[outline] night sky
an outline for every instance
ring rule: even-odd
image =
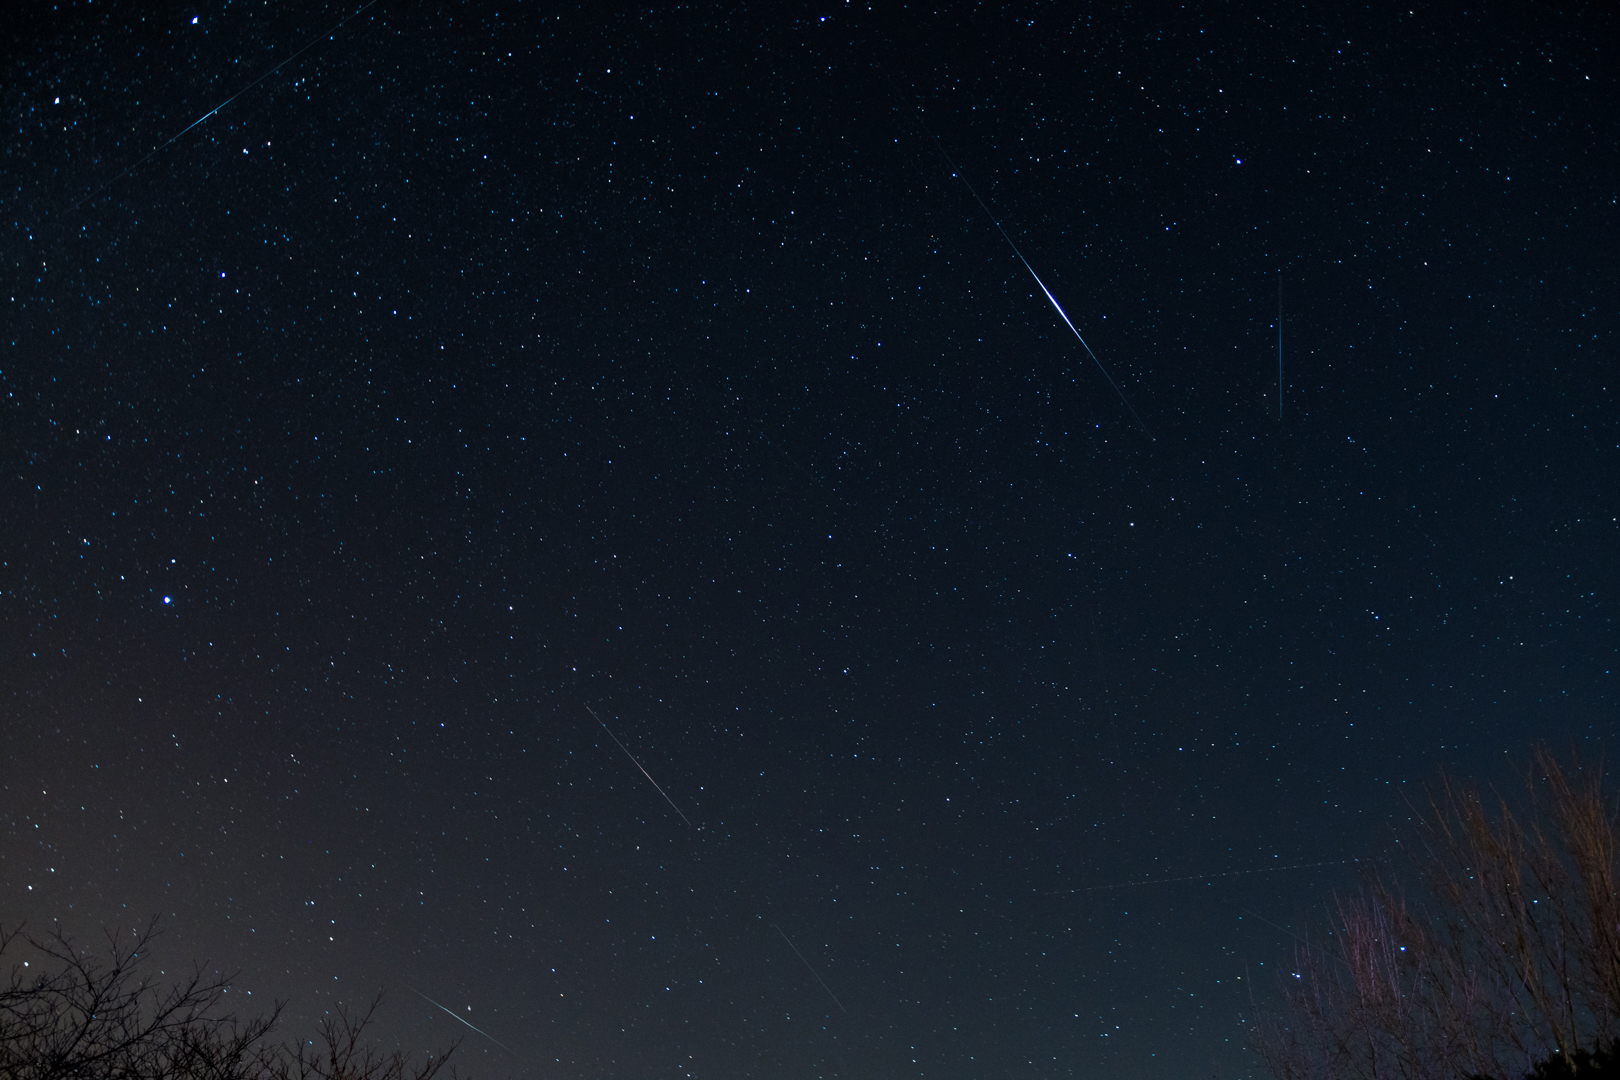
[[[239,972],[226,1003],[252,1013],[289,998],[285,1033],[386,990],[376,1041],[422,1051],[466,1037],[457,1059],[480,1077],[1254,1077],[1243,1031],[1314,910],[1394,849],[1414,791],[1444,770],[1493,779],[1538,740],[1592,750],[1615,723],[1620,13],[1610,4],[1327,5],[693,6],[208,2],[187,8],[96,2],[6,16],[0,224],[0,924],[61,925],[87,941],[164,916],[155,966]],[[1034,270],[1096,354],[1089,358],[1030,273]]]

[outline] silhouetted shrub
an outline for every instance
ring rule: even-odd
[[[61,929],[41,938],[0,930],[0,955],[15,955],[20,941],[34,947],[35,957],[13,963],[9,982],[0,992],[0,1076],[8,1080],[430,1080],[444,1068],[449,1051],[416,1065],[400,1052],[388,1054],[371,1049],[361,1038],[381,1001],[380,995],[362,1015],[342,1009],[322,1022],[318,1041],[275,1045],[267,1041],[283,1009],[279,1003],[268,1016],[243,1021],[220,1010],[229,980],[205,977],[199,966],[188,979],[164,988],[140,976],[139,968],[156,929],[155,922],[131,937],[110,934],[105,957],[82,951]]]
[[[1326,938],[1297,948],[1293,970],[1283,976],[1284,1009],[1252,1025],[1252,1043],[1279,1080],[1458,1080],[1463,1077],[1604,1077],[1615,1068],[1613,1046],[1620,1023],[1620,902],[1616,812],[1598,769],[1564,768],[1542,749],[1526,779],[1528,797],[1517,812],[1505,799],[1447,781],[1429,795],[1419,828],[1419,901],[1411,902],[1395,884],[1374,880],[1357,896],[1336,900]]]

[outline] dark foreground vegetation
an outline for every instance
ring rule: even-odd
[[[1373,879],[1359,894],[1330,904],[1328,929],[1296,947],[1293,968],[1282,977],[1283,1008],[1253,1024],[1252,1044],[1280,1080],[1620,1080],[1620,905],[1616,803],[1606,791],[1601,769],[1574,760],[1566,767],[1542,749],[1512,797],[1445,780],[1428,794],[1408,854],[1415,869],[1410,893],[1390,879]]]
[[[381,1053],[362,1038],[380,1002],[380,996],[362,1014],[342,1009],[323,1021],[314,1041],[274,1042],[271,1038],[283,1007],[279,1005],[268,1015],[244,1020],[222,1010],[229,980],[206,977],[199,967],[189,979],[173,985],[154,984],[140,970],[156,925],[132,936],[111,935],[100,954],[83,950],[60,929],[44,937],[0,930],[0,956],[10,962],[10,981],[0,992],[0,1078],[7,1080],[430,1080],[445,1068],[449,1050],[417,1062],[401,1052]]]

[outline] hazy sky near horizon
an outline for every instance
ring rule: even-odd
[[[1311,912],[1394,847],[1412,792],[1442,769],[1495,780],[1537,740],[1592,750],[1615,722],[1617,14],[1608,5],[1499,3],[1355,9],[1217,5],[498,7],[377,2],[369,6],[207,4],[163,14],[118,3],[40,5],[6,32],[0,555],[0,925],[60,923],[86,940],[163,915],[159,960],[235,971],[239,1008],[288,998],[288,1027],[386,990],[379,1041],[424,1050],[466,1034],[459,1063],[479,1077],[1255,1077],[1242,1033]]]

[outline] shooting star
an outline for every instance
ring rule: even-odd
[[[473,1025],[458,1014],[407,984],[408,988],[425,1000],[446,1012],[457,1020],[514,1056],[520,1056],[481,1029]]]
[[[1132,416],[1151,441],[1157,441],[1107,370],[1091,349],[1052,293],[1047,287],[994,214],[946,151],[938,137],[923,122],[923,127],[934,140],[936,148],[952,169],[952,175],[961,180],[1012,249],[1015,255],[1031,274],[1046,297],[1096,365]]]
[[[1383,861],[1376,859],[1349,858],[1319,862],[1299,863],[1220,873],[1146,879],[1107,885],[1059,890],[1048,895],[1064,895],[1121,889],[1139,886],[1168,883],[1213,881],[1217,879],[1300,869]]]
[[[689,827],[695,827],[668,795],[656,782],[638,760],[629,752],[627,748],[611,731],[595,712],[589,706],[585,706],[586,710],[603,728],[625,754],[659,792]]]
[[[843,1013],[847,1015],[847,1010],[833,993],[830,988],[788,937],[776,924],[772,923],[771,925],[779,934],[805,966],[838,1006]]]
[[[1282,324],[1283,316],[1282,277],[1281,270],[1279,270],[1278,287],[1278,315],[1277,319],[1278,341],[1278,410],[1279,422],[1283,419],[1283,335]]]
[[[110,188],[130,172],[142,165],[186,134],[218,113],[234,101],[321,42],[330,38],[356,17],[375,5],[379,0],[370,0],[365,5],[339,21],[324,33],[312,39],[306,44],[198,118],[179,132],[118,173],[99,187],[66,207],[64,212],[74,209]]]

